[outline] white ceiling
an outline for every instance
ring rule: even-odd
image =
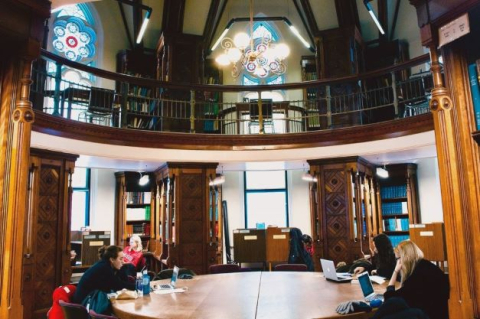
[[[180,150],[145,148],[103,144],[77,140],[68,139],[32,131],[31,147],[81,155],[76,165],[80,167],[103,168],[126,170],[153,171],[167,161],[174,162],[216,162],[220,163],[218,170],[228,171],[262,169],[304,169],[305,160],[337,157],[360,156],[375,164],[383,165],[397,163],[414,162],[420,159],[436,157],[435,138],[433,131],[389,139],[360,143],[322,147],[276,150],[262,150],[260,145],[257,150],[212,151],[208,150]]]

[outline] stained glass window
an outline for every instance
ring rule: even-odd
[[[57,18],[54,23],[53,30],[53,47],[56,51],[70,60],[78,62],[87,62],[95,56],[95,49],[96,34],[93,28],[92,28],[83,20],[75,16],[63,16]]]

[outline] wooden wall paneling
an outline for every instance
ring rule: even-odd
[[[125,247],[126,243],[125,241],[126,239],[126,208],[125,204],[126,200],[126,187],[125,174],[122,172],[116,172],[115,175],[116,181],[115,192],[116,196],[115,203],[115,219],[114,223],[115,237],[114,244],[121,247]]]

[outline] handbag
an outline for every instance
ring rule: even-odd
[[[87,311],[94,310],[96,313],[110,315],[112,312],[111,303],[106,293],[100,290],[94,290],[83,300],[82,305],[86,307]]]

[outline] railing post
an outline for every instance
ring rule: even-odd
[[[264,134],[264,124],[263,119],[262,104],[261,91],[259,91],[258,94],[258,103],[257,101],[258,106],[258,110],[259,128],[259,134]]]
[[[326,93],[327,111],[327,127],[330,128],[331,128],[332,124],[332,116],[331,97],[331,93],[330,86],[328,85],[326,85]]]
[[[63,114],[60,114],[59,108],[60,98],[60,92],[61,82],[62,78],[61,73],[62,64],[56,61],[55,85],[54,98],[54,104],[53,111],[52,115],[57,116],[63,116]]]
[[[127,105],[128,101],[129,83],[122,82],[121,85],[121,98],[120,102],[121,108],[120,107],[121,113],[120,127],[125,128],[127,128]]]
[[[399,106],[397,93],[396,86],[396,77],[395,72],[393,72],[391,73],[392,77],[392,85],[391,85],[393,93],[393,103],[395,114],[395,118],[399,118]]]
[[[196,102],[195,97],[195,91],[193,90],[190,91],[191,96],[190,103],[190,133],[195,133],[195,106]]]

